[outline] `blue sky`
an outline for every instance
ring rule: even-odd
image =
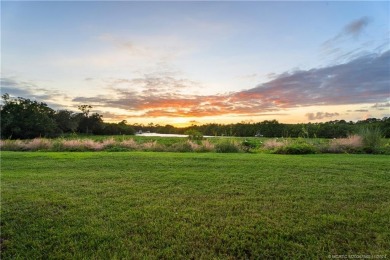
[[[54,107],[75,110],[79,104],[90,104],[109,121],[119,121],[125,119],[130,122],[184,125],[191,123],[225,123],[274,119],[284,122],[326,121],[340,119],[353,120],[389,116],[390,57],[389,53],[390,13],[389,2],[157,2],[25,2],[1,1],[2,92],[43,101]]]

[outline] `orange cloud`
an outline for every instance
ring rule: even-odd
[[[82,103],[96,102],[97,106],[108,107],[114,107],[136,112],[135,117],[200,117],[230,115],[261,115],[265,113],[272,113],[286,109],[306,106],[339,105],[373,103],[381,104],[387,101],[388,87],[390,83],[390,76],[388,72],[388,66],[390,59],[390,50],[380,54],[374,54],[362,56],[347,63],[321,68],[282,74],[268,82],[251,89],[228,94],[214,95],[192,95],[175,92],[178,87],[185,88],[190,81],[183,79],[176,80],[172,77],[148,77],[142,80],[148,89],[152,87],[162,91],[152,92],[134,92],[121,89],[115,89],[115,97],[76,98],[74,101]],[[326,114],[308,115],[313,118],[322,116],[330,117]],[[167,88],[161,86],[172,86]]]

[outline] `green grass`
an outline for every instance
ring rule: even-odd
[[[197,153],[101,152],[62,153],[58,152],[1,152],[1,259],[120,259],[182,259],[299,258],[308,259],[325,258],[329,255],[390,255],[390,163],[388,156],[374,155],[297,155]]]

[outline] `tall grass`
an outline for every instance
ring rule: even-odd
[[[275,149],[274,153],[281,154],[313,154],[318,152],[318,150],[316,146],[315,146],[306,139],[304,138],[298,138],[298,139],[290,141],[291,142],[284,141],[284,145],[279,147]]]
[[[274,139],[269,139],[264,142],[263,147],[266,150],[272,150],[280,148],[287,145],[288,144],[287,140],[283,139],[284,140]]]
[[[236,138],[232,139],[218,138],[214,138],[202,140],[177,139],[169,140],[159,139],[155,140],[149,139],[132,139],[111,137],[91,139],[84,138],[76,139],[67,139],[63,138],[51,139],[40,138],[29,140],[0,140],[0,149],[4,151],[143,151],[166,152],[211,152],[226,153],[251,152],[266,152],[284,154],[332,153],[373,153],[390,154],[390,145],[385,143],[382,138],[382,133],[377,129],[364,129],[360,135],[354,135],[344,138],[331,140],[298,138],[299,139],[283,138],[269,139],[262,142],[254,143],[258,140],[251,140]]]
[[[363,139],[361,136],[357,135],[353,135],[346,138],[334,139],[329,143],[329,145],[325,151],[325,152],[338,153],[343,153],[348,152],[348,153],[360,151],[363,146]]]
[[[216,152],[221,153],[236,153],[241,151],[241,146],[236,142],[232,140],[222,140],[215,145],[215,148]]]
[[[364,150],[369,153],[374,153],[378,151],[381,145],[382,140],[383,136],[383,132],[379,128],[375,127],[365,127],[360,130],[360,136],[362,137],[363,147],[364,145]]]

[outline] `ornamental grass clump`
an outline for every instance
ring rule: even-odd
[[[197,149],[199,145],[196,144],[189,140],[186,140],[188,141],[176,143],[171,146],[170,145],[169,151],[176,152],[192,152],[196,149]]]
[[[195,151],[199,152],[210,152],[215,151],[215,145],[209,141],[207,140],[203,140],[201,143],[201,144],[198,149],[198,150]]]
[[[140,145],[140,149],[144,151],[152,151],[156,152],[165,151],[166,149],[160,144],[156,142],[158,141],[149,141],[151,142],[147,142]]]
[[[0,149],[4,151],[21,151],[25,150],[25,144],[23,141],[19,140],[0,140]]]
[[[42,138],[37,138],[33,139],[24,143],[24,150],[31,151],[50,150],[52,147],[52,143],[50,140]]]
[[[87,149],[94,145],[91,142],[91,140],[85,140],[75,139],[73,140],[63,140],[61,144],[60,143],[61,148],[65,151],[79,151],[92,150],[96,150],[94,149]]]
[[[367,128],[362,128],[360,131],[360,136],[362,137],[363,147],[364,151],[368,153],[376,153],[378,152],[382,142],[383,134],[383,133],[380,128],[376,127],[365,127]]]
[[[271,139],[264,141],[263,148],[266,150],[273,150],[278,149],[287,145],[288,144],[287,140]]]
[[[112,138],[108,138],[110,139],[106,139],[101,142],[102,148],[103,150],[106,149],[112,148],[116,146],[117,144],[117,142]]]
[[[215,151],[218,153],[237,153],[241,151],[241,147],[240,146],[237,142],[230,140],[223,140],[215,145]]]
[[[334,139],[330,141],[329,145],[325,151],[325,152],[338,153],[354,153],[359,152],[363,146],[363,144],[362,137],[358,135],[353,135],[346,138]]]
[[[275,149],[273,153],[280,154],[312,154],[317,153],[317,150],[315,146],[309,143],[304,139],[302,138],[298,138],[298,139],[288,143],[285,145]]]
[[[131,150],[135,150],[139,149],[139,144],[138,146],[137,142],[132,139],[127,139],[129,140],[124,140],[118,144],[121,147]]]

